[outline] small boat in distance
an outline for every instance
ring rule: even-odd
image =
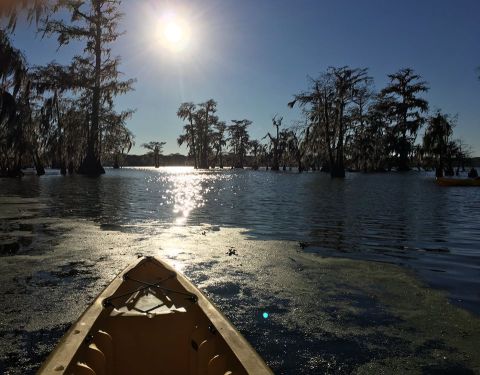
[[[441,177],[437,177],[435,182],[439,185],[444,186],[480,186],[480,178],[453,178]]]
[[[219,310],[190,282],[182,275],[163,262],[153,257],[145,257],[115,278],[64,336],[39,370],[39,374],[106,374],[222,374],[273,374],[265,362]]]

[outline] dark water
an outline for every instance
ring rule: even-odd
[[[0,179],[0,374],[30,374],[36,371],[62,335],[120,269],[137,259],[136,254],[150,252],[182,266],[181,270],[213,300],[277,374],[416,373],[479,374],[480,312],[480,188],[445,188],[436,185],[429,174],[412,172],[408,174],[349,174],[345,180],[333,180],[323,173],[277,173],[261,171],[196,171],[186,168],[108,170],[106,175],[93,179],[80,176],[60,176],[53,171],[43,177],[27,176],[21,179]],[[235,248],[239,255],[227,256],[226,248]],[[294,242],[274,240],[289,240],[306,242],[303,249]],[[439,291],[446,291],[454,306]],[[261,316],[266,310],[270,315],[267,320]]]
[[[74,176],[64,177],[52,174],[38,178],[32,176],[19,180],[0,180],[0,195],[20,195],[26,197],[39,197],[47,206],[43,215],[87,218],[96,221],[104,228],[153,233],[160,227],[175,225],[195,225],[206,224],[246,228],[248,235],[254,238],[308,241],[308,245],[303,251],[333,256],[341,256],[389,262],[411,268],[432,286],[447,290],[453,302],[480,315],[480,189],[456,187],[445,188],[436,185],[431,174],[412,172],[408,174],[349,174],[345,180],[333,180],[321,173],[276,173],[261,171],[194,171],[188,168],[167,168],[163,169],[136,169],[108,170],[107,174],[97,179]]]

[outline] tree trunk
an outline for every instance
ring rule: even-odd
[[[34,160],[34,165],[36,170],[37,176],[41,176],[45,174],[45,170],[43,165],[37,152],[38,151],[33,151],[32,154],[33,162]]]
[[[208,169],[208,140],[208,132],[209,110],[209,106],[207,105],[205,109],[205,123],[203,127],[202,141],[202,150],[200,164],[200,168],[203,169]]]
[[[66,167],[65,159],[63,149],[63,134],[61,120],[60,115],[59,102],[58,93],[56,89],[55,94],[55,109],[57,118],[58,130],[60,135],[59,138],[58,150],[58,154],[60,161],[60,171],[61,175],[66,175],[67,172]]]
[[[273,162],[271,168],[272,171],[279,171],[279,155],[278,151],[279,135],[279,125],[275,125],[276,127],[276,138],[274,142],[274,147]]]
[[[342,162],[340,165],[336,164],[331,167],[331,169],[330,173],[332,178],[344,178],[345,176],[345,169],[342,160]]]
[[[193,153],[194,159],[194,169],[198,169],[197,156],[196,146],[195,141],[195,134],[193,124],[191,118],[190,119],[190,125],[191,133],[190,131],[191,143],[191,152]]]
[[[274,148],[273,159],[272,165],[270,169],[273,171],[279,171],[279,167],[278,148],[278,136],[277,139],[274,144]]]
[[[101,64],[102,52],[101,45],[102,33],[100,20],[101,14],[101,5],[99,1],[97,1],[95,7],[96,26],[95,43],[95,83],[92,96],[92,108],[90,129],[87,147],[87,153],[79,168],[78,173],[93,176],[98,176],[105,173],[105,171],[101,164],[100,157],[97,147],[99,139],[99,118],[101,94]]]
[[[240,154],[240,160],[239,164],[240,164],[239,166],[242,170],[244,167],[244,156],[243,149],[241,149]]]
[[[330,135],[330,122],[328,109],[327,102],[328,101],[324,100],[324,104],[325,122],[325,131],[326,141],[329,159],[329,169],[332,170],[335,162],[332,147]],[[318,119],[318,124],[319,128],[321,126],[320,121],[320,116],[318,116],[319,120]],[[319,113],[321,113],[319,107]]]
[[[343,113],[343,106],[342,104],[339,110],[339,120],[338,118],[339,131],[337,145],[336,159],[333,163],[331,170],[331,178],[345,178],[344,155],[343,149],[344,143],[344,136]]]
[[[436,177],[443,177],[444,175],[444,163],[442,155],[440,155],[439,161],[438,165],[436,169]]]
[[[115,154],[113,167],[114,169],[118,169],[120,168],[119,163],[119,155],[117,154]]]
[[[406,136],[403,136],[401,142],[400,150],[399,163],[399,171],[406,171],[410,170],[408,163],[408,156],[407,145]]]
[[[403,116],[402,120],[403,122],[402,135],[400,147],[399,172],[400,171],[406,171],[410,170],[408,163],[408,154],[407,139],[406,135],[407,131],[407,117],[406,112]]]
[[[278,161],[274,159],[272,165],[270,169],[273,171],[279,171],[279,165]]]
[[[68,165],[68,172],[69,174],[73,174],[74,172],[74,166],[72,161],[70,161]]]

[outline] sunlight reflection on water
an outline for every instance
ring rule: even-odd
[[[42,215],[86,218],[98,222],[105,228],[139,232],[155,236],[167,227],[211,225],[218,228],[227,227],[244,228],[248,236],[263,239],[307,241],[309,245],[303,251],[327,255],[379,260],[412,267],[433,285],[453,290],[460,300],[469,301],[478,307],[480,256],[478,245],[480,241],[480,189],[446,188],[435,185],[433,177],[424,173],[394,174],[348,174],[346,180],[333,180],[324,173],[277,173],[261,171],[216,170],[196,171],[190,167],[174,168],[127,168],[120,170],[108,170],[107,174],[98,179],[89,179],[78,176],[47,175],[39,179],[33,176],[18,180],[6,180],[0,186],[0,193],[45,199],[46,207]]]
[[[198,175],[190,174],[178,174],[173,176],[172,181],[174,188],[166,191],[173,197],[174,206],[173,207],[173,213],[176,215],[175,224],[185,224],[190,213],[194,209],[202,206],[204,203],[202,191],[201,180]]]
[[[172,206],[173,222],[176,225],[186,225],[191,212],[196,209],[203,207],[209,200],[205,197],[212,191],[212,187],[216,184],[218,180],[226,178],[217,174],[202,173],[200,172],[196,173],[191,167],[174,167],[172,168],[165,168],[154,170],[159,176],[150,176],[146,177],[147,184],[152,184],[160,188],[157,192],[162,193],[161,200],[157,203],[161,206]]]

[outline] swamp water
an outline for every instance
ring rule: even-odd
[[[19,374],[34,373],[61,336],[112,278],[140,254],[160,256],[184,273],[212,299],[278,374],[359,373],[480,373],[480,247],[480,188],[443,188],[435,185],[431,175],[421,173],[364,175],[351,173],[344,181],[332,180],[322,173],[276,173],[261,171],[194,171],[188,168],[133,169],[107,170],[107,174],[98,179],[50,174],[39,178],[27,176],[22,179],[0,179],[0,320],[0,373]]]

